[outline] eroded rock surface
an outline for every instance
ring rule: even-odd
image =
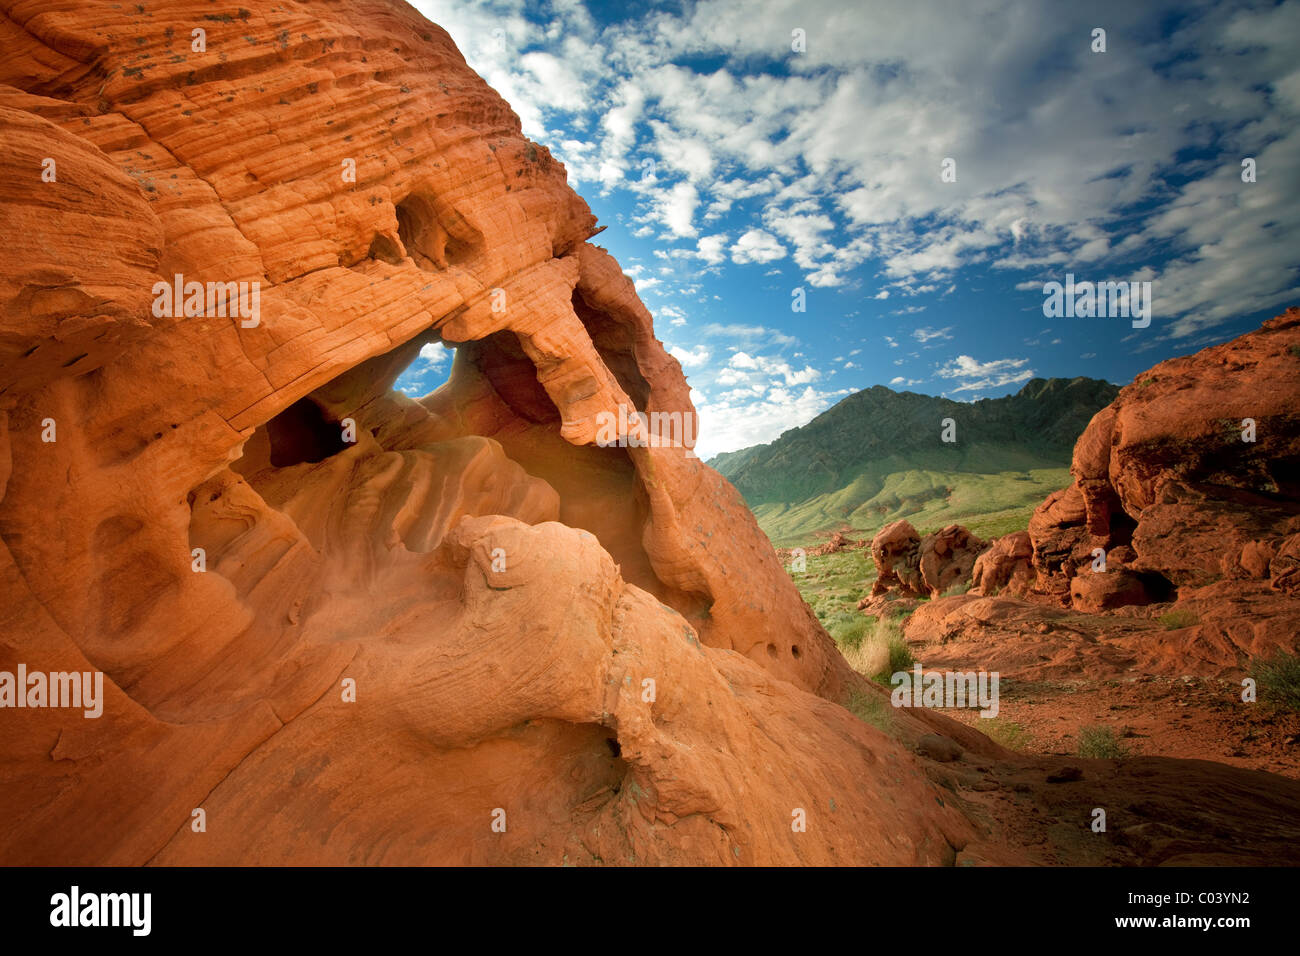
[[[228,17],[201,3],[6,3],[0,22],[0,225],[10,245],[0,277],[1,670],[102,670],[107,698],[98,720],[57,709],[4,710],[0,858],[6,863],[408,862],[947,863],[976,836],[972,824],[940,798],[906,747],[838,707],[861,682],[836,653],[734,489],[677,442],[645,442],[635,412],[693,418],[687,384],[618,263],[590,241],[597,222],[545,148],[526,140],[511,109],[468,68],[448,35],[400,3],[250,4]],[[257,284],[257,314],[153,307],[178,274],[183,282]],[[417,402],[390,385],[427,343],[457,348],[450,383]],[[631,422],[616,444],[598,444],[603,414]],[[191,28],[206,29],[206,51],[191,48]],[[206,832],[191,829],[193,809],[206,811]]]
[[[924,593],[919,568],[920,536],[910,522],[902,519],[885,526],[872,538],[870,548],[877,575],[871,594],[874,598],[895,588],[904,598]]]
[[[923,538],[920,543],[918,566],[923,582],[931,597],[936,597],[955,586],[963,587],[970,579],[976,559],[987,548],[988,543],[972,534],[964,527],[954,524]]]
[[[1033,577],[1033,544],[1027,531],[1004,535],[993,540],[987,549],[978,555],[972,567],[971,578],[971,593],[982,596],[992,596],[1003,590],[1022,592],[1031,584]]]
[[[969,580],[977,558],[987,548],[987,543],[976,537],[963,527],[954,524],[922,537],[908,521],[903,519],[887,525],[878,532],[871,542],[871,553],[877,572],[877,580],[869,597],[876,598],[894,590],[903,598],[923,596],[938,596],[955,585],[963,585]]]
[[[103,716],[45,707],[0,711],[0,860],[6,864],[397,863],[930,863],[1155,860],[1085,839],[1090,793],[1046,797],[1043,833],[1006,839],[1026,819],[1017,804],[971,813],[967,800],[1048,772],[938,713],[893,713],[888,735],[858,716],[882,695],[845,665],[733,488],[678,444],[645,442],[633,423],[614,445],[598,444],[603,416],[693,415],[687,384],[617,262],[591,241],[598,225],[546,149],[525,139],[511,109],[467,67],[448,35],[399,2],[260,3],[217,15],[209,3],[7,2],[0,4],[0,226],[9,244],[0,279],[0,670],[102,671]],[[1265,800],[1283,822],[1255,830],[1222,813],[1196,830],[1246,851],[1296,845],[1297,794],[1258,786],[1233,802],[1255,821]],[[1297,534],[1265,522],[1236,549],[1261,594],[1295,581]],[[154,308],[173,279],[257,285],[256,314]],[[456,348],[449,384],[417,401],[390,386],[426,344]],[[1187,497],[1110,467],[1115,498],[1176,518]],[[1124,822],[1138,828],[1199,796],[1160,791]],[[1108,492],[1100,485],[1065,508],[1097,535]],[[932,732],[952,742],[940,770],[919,741]],[[1192,490],[1213,479],[1209,466],[1178,476]],[[923,594],[919,557],[899,570]],[[1224,647],[1252,640],[1225,623]],[[1200,551],[1187,549],[1187,574],[1204,570]],[[206,29],[206,51],[191,48],[192,28]],[[1261,434],[1284,411],[1260,409]]]

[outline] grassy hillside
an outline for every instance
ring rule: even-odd
[[[797,504],[764,503],[753,509],[761,527],[777,547],[790,547],[814,541],[820,531],[843,530],[851,537],[870,537],[886,524],[905,517],[923,534],[953,523],[962,524],[985,539],[1025,528],[1031,511],[1052,492],[1068,485],[1071,479],[1067,466],[988,474],[918,470],[895,471],[879,478],[863,476],[836,493],[819,495]]]
[[[1024,528],[1031,512],[1049,493],[1070,484],[1068,468],[1074,443],[1094,414],[1112,401],[1119,388],[1101,380],[1032,379],[1016,395],[968,404],[877,387],[853,394],[801,428],[789,430],[774,442],[717,456],[709,463],[735,484],[776,546],[806,545],[835,530],[866,538],[891,521],[907,517],[922,533],[958,522],[985,538]],[[956,421],[956,442],[942,442],[942,420]]]

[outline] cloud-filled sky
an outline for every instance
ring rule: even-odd
[[[701,456],[771,440],[857,390],[877,384],[969,401],[1008,394],[1033,377],[1088,375],[1124,384],[1154,362],[1239,335],[1300,298],[1300,3],[1120,2],[1061,3],[1056,0],[871,0],[707,0],[697,3],[520,2],[516,0],[416,0],[415,7],[448,30],[469,63],[516,109],[526,135],[550,148],[607,229],[598,240],[617,257],[655,317],[657,334],[683,365],[699,412]],[[1075,281],[1151,281],[1153,304],[1149,328],[1137,328],[1125,317],[1045,318],[1043,283]],[[440,346],[418,360],[399,385],[420,393],[444,379],[450,362]],[[1246,158],[1254,160],[1255,182],[1242,181]]]

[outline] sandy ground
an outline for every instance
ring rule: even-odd
[[[1074,756],[1078,753],[1079,729],[1098,725],[1112,728],[1121,745],[1132,755],[1200,759],[1280,774],[1300,780],[1300,714],[1241,702],[1241,685],[1229,681],[1191,677],[1169,678],[1143,676],[1128,680],[1056,682],[1001,681],[998,723],[1018,724],[1026,733],[1023,741],[998,740],[1024,753]],[[978,711],[945,709],[944,713],[987,733]]]

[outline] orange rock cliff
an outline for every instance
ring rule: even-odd
[[[0,709],[0,864],[530,863],[911,864],[1142,859],[1140,848],[1080,850],[1096,795],[1041,800],[1041,833],[1007,839],[1024,807],[958,800],[957,791],[1035,794],[1052,759],[1027,760],[934,713],[891,714],[889,733],[849,712],[884,696],[843,662],[733,487],[681,447],[597,442],[601,424],[632,410],[693,416],[687,384],[617,262],[591,241],[598,224],[544,146],[528,142],[508,105],[468,68],[448,34],[400,2],[259,3],[219,13],[210,2],[0,1],[0,226],[8,248],[0,270],[0,671],[103,672],[102,714],[52,706]],[[1220,815],[1213,834],[1245,854],[1295,845],[1300,786],[1165,762],[1150,765],[1131,820],[1174,819],[1156,784],[1180,779],[1183,802]],[[390,387],[424,345],[456,347],[449,384],[417,402]],[[1265,805],[1276,822],[1233,828],[1221,818]],[[1104,792],[1122,793],[1122,772],[1088,767]]]
[[[944,804],[904,747],[835,705],[856,683],[734,490],[681,447],[599,447],[599,414],[625,408],[693,414],[681,369],[654,337],[650,316],[616,262],[590,241],[597,223],[546,149],[525,139],[511,109],[468,68],[447,34],[401,3],[257,4],[226,17],[205,3],[130,4],[4,3],[0,66],[0,218],[9,253],[0,272],[1,669],[104,672],[103,716],[53,708],[4,710],[0,859],[7,863],[521,862],[944,863],[972,839],[972,824]],[[457,347],[450,383],[419,402],[389,388],[423,345],[440,340]],[[223,310],[191,298],[187,283],[249,283]],[[889,794],[861,781],[888,775]]]

